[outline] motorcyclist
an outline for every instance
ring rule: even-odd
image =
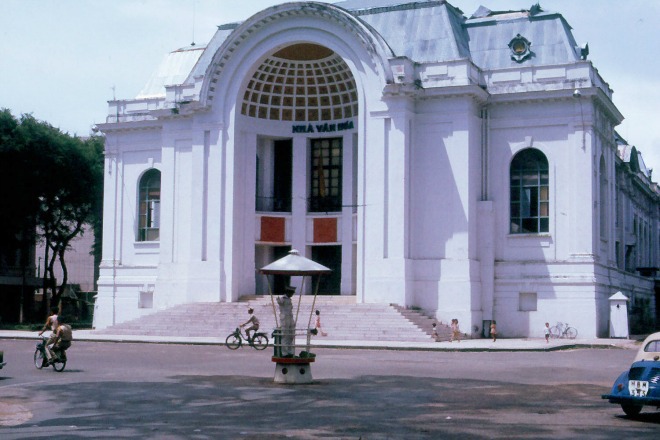
[[[72,336],[72,330],[70,325],[66,323],[65,319],[60,315],[58,318],[58,326],[54,335],[54,342],[52,349],[47,346],[47,353],[51,362],[57,359],[65,359],[65,350],[71,346]]]

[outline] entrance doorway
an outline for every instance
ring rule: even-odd
[[[339,295],[341,287],[341,246],[312,246],[312,260],[327,267],[332,270],[332,273],[322,276],[319,287],[318,294],[329,295]]]

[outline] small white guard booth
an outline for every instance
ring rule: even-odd
[[[312,383],[311,363],[315,361],[315,355],[310,352],[311,335],[312,333],[311,322],[314,311],[321,275],[332,273],[331,269],[300,255],[298,251],[293,248],[288,255],[260,269],[260,273],[266,275],[276,325],[274,343],[274,354],[271,360],[276,363],[274,382],[278,383],[295,384]],[[293,321],[293,330],[288,330],[280,323],[275,305],[275,301],[268,275],[279,275],[295,277],[301,277],[301,281],[297,296],[297,304]],[[305,290],[304,285],[306,277],[310,277],[314,297],[309,314],[306,328],[299,328],[297,324],[300,312],[302,296]],[[296,355],[282,355],[282,340],[288,336],[294,341],[296,335],[304,335],[306,339],[305,349]],[[292,335],[284,334],[293,331]],[[316,283],[314,286],[314,277],[316,277]]]
[[[628,338],[629,334],[627,304],[629,300],[620,290],[609,298],[610,306],[610,338]]]

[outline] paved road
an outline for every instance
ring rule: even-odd
[[[274,384],[269,350],[259,352],[244,348],[234,352],[215,346],[76,342],[70,351],[68,368],[61,374],[50,369],[36,370],[32,365],[33,341],[3,340],[0,345],[9,364],[0,373],[0,439],[48,438],[55,434],[63,438],[218,439],[316,439],[320,438],[373,439],[502,438],[543,439],[595,438],[599,439],[658,438],[660,413],[646,410],[639,419],[626,418],[618,407],[600,399],[616,376],[629,365],[635,351],[618,349],[601,349],[548,352],[424,352],[373,350],[317,350],[318,360],[313,366],[314,384],[294,386]]]

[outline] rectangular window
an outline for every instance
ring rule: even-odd
[[[537,311],[537,294],[534,292],[519,292],[519,311],[523,311],[527,312],[532,311]]]
[[[261,142],[257,152],[256,163],[256,188],[255,209],[259,212],[291,212],[292,174],[292,139]]]
[[[311,141],[311,147],[310,194],[308,208],[309,212],[331,212],[340,211],[342,206],[342,138],[333,138],[331,139],[316,139]]]
[[[138,307],[141,308],[153,308],[153,291],[141,291],[139,295],[139,302]]]
[[[159,239],[160,215],[160,200],[148,199],[141,202],[140,213],[140,241],[153,241]]]
[[[160,218],[160,200],[149,200],[149,209],[148,220],[147,218],[149,228],[159,228]]]

